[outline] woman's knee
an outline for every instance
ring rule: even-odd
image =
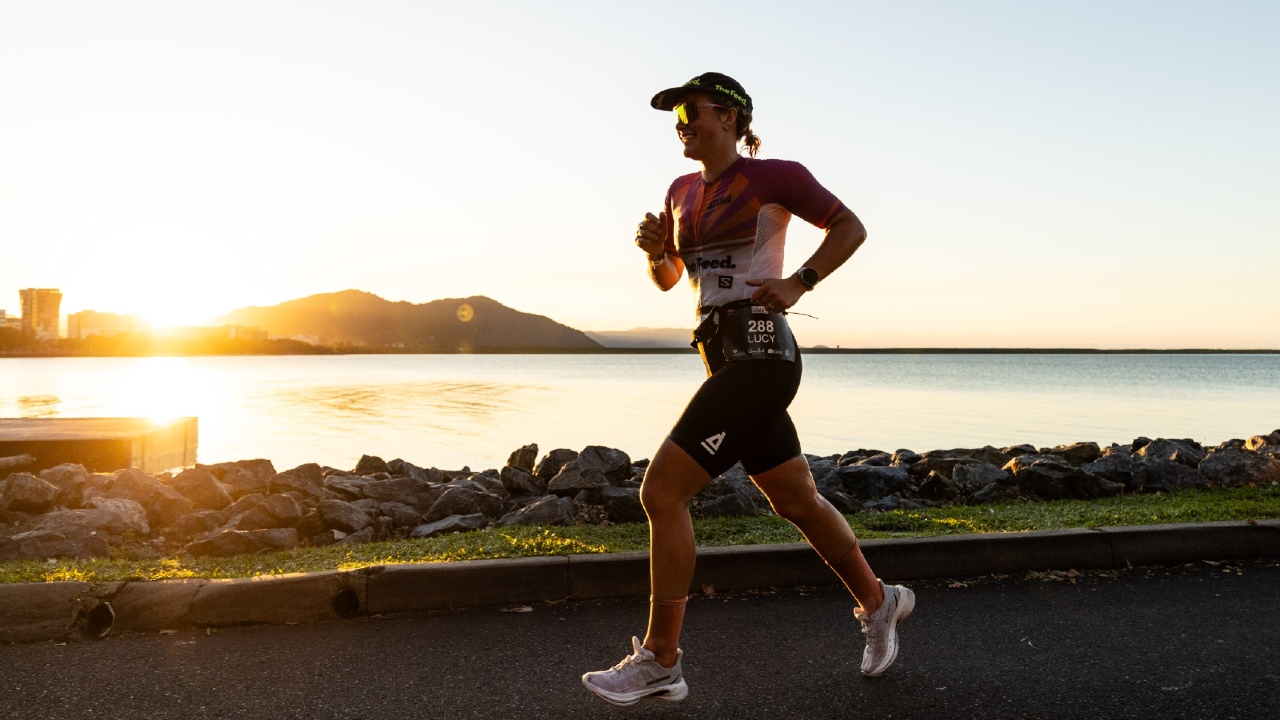
[[[803,487],[783,492],[776,492],[767,496],[776,514],[793,523],[799,524],[805,520],[824,510],[823,505],[826,501],[817,492],[811,483],[808,487]]]

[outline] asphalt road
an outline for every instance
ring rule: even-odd
[[[303,626],[271,626],[114,637],[94,642],[0,646],[0,718],[272,718],[694,718],[1280,718],[1280,563],[1272,561],[1141,569],[1069,577],[1061,575],[917,583],[918,608],[903,630],[903,652],[885,676],[869,681],[858,674],[861,641],[847,596],[831,590],[705,597],[691,601],[685,635],[688,700],[672,704],[647,701],[628,709],[616,709],[591,696],[578,682],[581,672],[610,666],[629,651],[629,636],[643,632],[645,605],[635,600],[535,605],[530,612],[471,611],[379,617]]]

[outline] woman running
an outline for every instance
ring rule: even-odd
[[[879,675],[895,660],[898,649],[897,625],[914,610],[914,594],[905,586],[885,586],[870,569],[846,520],[816,489],[787,408],[799,387],[802,363],[784,312],[846,261],[867,238],[859,219],[797,162],[755,159],[760,142],[750,128],[753,105],[741,84],[723,74],[707,72],[653,97],[651,107],[674,112],[684,156],[701,163],[702,171],[677,178],[666,193],[665,210],[640,222],[634,243],[648,255],[648,274],[663,292],[675,286],[686,270],[696,298],[700,325],[693,335],[709,373],[647,468],[640,495],[651,526],[651,599],[648,628],[644,641],[632,638],[633,653],[609,670],[586,673],[581,679],[587,688],[612,704],[628,706],[646,697],[669,701],[682,700],[689,692],[681,670],[680,634],[697,555],[688,504],[712,480],[739,462],[779,515],[794,524],[850,591],[859,605],[853,611],[867,637],[860,671],[867,676]],[[813,256],[794,274],[783,273],[785,230],[792,213],[826,232]],[[750,157],[739,155],[737,141],[741,140]]]

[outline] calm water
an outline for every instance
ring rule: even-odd
[[[0,417],[199,416],[200,458],[204,463],[265,456],[282,469],[308,461],[351,468],[363,452],[443,468],[500,466],[515,447],[535,441],[543,449],[601,444],[621,448],[637,459],[650,456],[703,377],[700,362],[694,355],[380,355],[323,357],[102,358],[0,359]],[[826,454],[864,447],[894,450],[1030,443],[1047,446],[1073,441],[1126,442],[1139,435],[1193,438],[1208,443],[1280,429],[1280,355],[807,355],[805,379],[791,410],[807,452]]]

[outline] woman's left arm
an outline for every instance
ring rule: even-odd
[[[820,280],[824,280],[852,256],[867,238],[866,229],[854,213],[846,208],[833,218],[826,228],[824,238],[815,252],[803,265],[817,271]],[[777,310],[784,310],[793,306],[808,289],[796,275],[792,274],[784,278],[774,279],[748,280],[747,284],[758,288],[752,296],[752,301]]]

